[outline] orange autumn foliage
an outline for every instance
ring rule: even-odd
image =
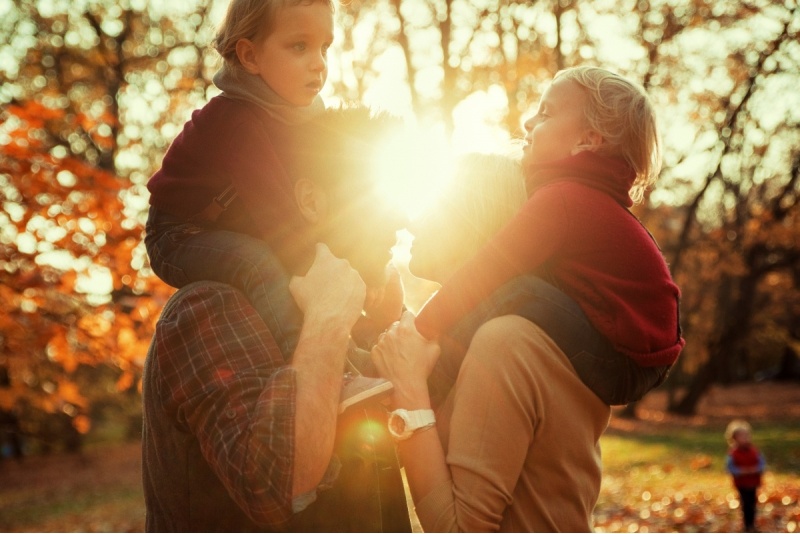
[[[71,128],[71,121],[86,122],[86,117],[72,116],[33,100],[7,106],[2,112],[0,126],[7,135],[0,160],[0,188],[7,207],[7,222],[0,239],[0,366],[6,369],[10,384],[0,389],[0,409],[11,411],[27,406],[48,413],[61,412],[70,416],[75,430],[83,434],[91,428],[89,396],[84,391],[88,386],[80,377],[81,366],[115,368],[119,378],[114,382],[120,391],[136,388],[141,368],[157,314],[171,290],[131,266],[131,257],[140,240],[140,226],[124,223],[124,207],[120,194],[129,183],[73,155],[55,156],[58,142],[52,132]],[[98,268],[111,275],[112,294],[91,295],[79,291],[82,278]],[[64,180],[65,171],[75,178]],[[129,316],[128,306],[138,311]]]

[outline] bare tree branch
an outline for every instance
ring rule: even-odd
[[[760,54],[756,63],[750,71],[750,75],[745,83],[745,90],[739,102],[729,110],[720,128],[721,135],[719,143],[721,147],[714,170],[708,175],[703,186],[688,205],[686,212],[686,217],[680,234],[676,243],[675,252],[671,262],[673,273],[678,272],[682,265],[683,255],[688,247],[690,237],[697,214],[697,210],[708,189],[715,179],[724,179],[721,166],[725,155],[731,150],[730,138],[737,121],[753,94],[758,76],[763,72],[764,63],[789,36],[789,29],[791,20],[786,20],[782,32],[772,41],[765,48]]]

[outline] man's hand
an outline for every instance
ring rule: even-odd
[[[381,335],[377,344],[371,352],[372,360],[382,376],[394,384],[394,398],[396,407],[408,409],[423,409],[430,408],[430,400],[427,387],[427,380],[440,354],[439,344],[427,340],[418,333],[414,325],[415,315],[406,311],[399,322],[394,323],[386,333]]]
[[[346,260],[336,258],[325,244],[318,243],[316,247],[316,256],[313,264],[304,277],[293,276],[288,287],[304,316],[306,322],[313,321],[332,322],[341,321],[341,325],[349,332],[361,314],[366,294],[366,287],[362,279]]]

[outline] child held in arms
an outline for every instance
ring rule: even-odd
[[[594,67],[577,67],[558,72],[542,97],[537,114],[524,124],[527,131],[522,163],[529,197],[518,213],[498,234],[444,283],[440,291],[423,307],[414,323],[424,338],[439,340],[443,351],[429,384],[437,395],[443,394],[455,378],[465,351],[477,327],[491,317],[508,314],[521,315],[540,325],[565,353],[583,382],[608,405],[628,404],[663,382],[684,345],[679,324],[679,292],[655,239],[629,210],[655,180],[660,170],[660,144],[654,109],[643,87],[607,70]]]

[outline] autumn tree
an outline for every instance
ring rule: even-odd
[[[0,147],[3,153],[0,162],[0,248],[1,282],[0,367],[9,380],[0,390],[0,410],[23,415],[23,432],[40,437],[48,433],[41,428],[48,420],[35,413],[56,414],[68,424],[60,432],[86,432],[90,424],[91,401],[107,394],[92,384],[98,375],[87,370],[105,367],[117,391],[136,391],[141,366],[155,319],[170,289],[155,281],[147,269],[141,245],[141,224],[146,198],[144,182],[189,111],[206,98],[211,56],[207,46],[213,31],[206,3],[175,8],[168,13],[136,3],[98,2],[80,4],[20,1],[0,16],[0,54],[7,59],[0,70]]]
[[[696,119],[681,151],[673,152],[673,164],[667,174],[672,180],[674,194],[681,196],[681,219],[674,236],[666,245],[673,272],[684,292],[684,313],[687,338],[691,341],[679,369],[690,376],[685,395],[672,401],[671,409],[679,413],[693,413],[698,402],[711,383],[753,377],[758,354],[752,352],[754,338],[768,332],[785,348],[796,344],[798,339],[784,313],[798,304],[800,296],[789,281],[796,277],[800,262],[798,255],[800,172],[800,114],[795,110],[799,100],[787,89],[800,82],[800,50],[797,37],[800,26],[800,11],[776,6],[758,10],[748,5],[737,10],[712,8],[731,26],[715,33],[720,60],[691,70],[684,83],[699,85],[697,92],[674,92]],[[759,28],[752,41],[743,42],[733,37],[744,28]]]
[[[636,213],[655,228],[674,275],[683,288],[683,319],[688,345],[674,374],[689,389],[671,405],[674,410],[689,414],[710,383],[752,375],[772,360],[753,351],[767,330],[778,346],[797,347],[797,337],[785,315],[796,308],[798,296],[790,282],[797,272],[797,92],[791,89],[799,84],[800,58],[797,41],[798,9],[795,3],[651,0],[601,4],[586,1],[536,2],[469,2],[458,0],[387,0],[373,3],[355,2],[345,6],[353,40],[362,34],[381,44],[365,49],[347,48],[348,60],[359,72],[356,85],[340,79],[338,92],[364,96],[364,80],[385,76],[385,57],[398,53],[411,104],[417,115],[438,117],[452,126],[458,106],[479,91],[498,91],[506,96],[495,120],[512,133],[519,131],[520,117],[534,104],[546,80],[559,68],[587,62],[606,66],[642,82],[659,108],[664,136],[665,168],[659,184]]]
[[[711,382],[753,375],[798,343],[798,129],[800,53],[797,36],[799,17],[795,1],[629,0],[605,3],[582,0],[374,0],[352,0],[339,6],[337,40],[331,52],[327,101],[353,100],[407,113],[426,125],[440,125],[455,136],[477,126],[506,140],[520,133],[520,121],[532,109],[549,79],[560,68],[587,63],[605,66],[644,83],[657,106],[664,134],[665,167],[660,182],[636,212],[655,233],[683,291],[683,321],[688,344],[669,382],[689,389],[675,390],[673,408],[689,413]],[[136,0],[71,2],[22,0],[0,6],[0,308],[0,409],[32,426],[31,413],[57,413],[76,431],[86,431],[94,408],[122,390],[135,397],[141,363],[159,310],[170,290],[151,276],[140,240],[147,204],[146,182],[190,112],[216,93],[210,80],[219,62],[209,45],[227,0],[150,3]],[[477,111],[481,124],[464,122],[465,111]],[[97,389],[96,372],[116,386]],[[488,140],[472,148],[492,149]]]

